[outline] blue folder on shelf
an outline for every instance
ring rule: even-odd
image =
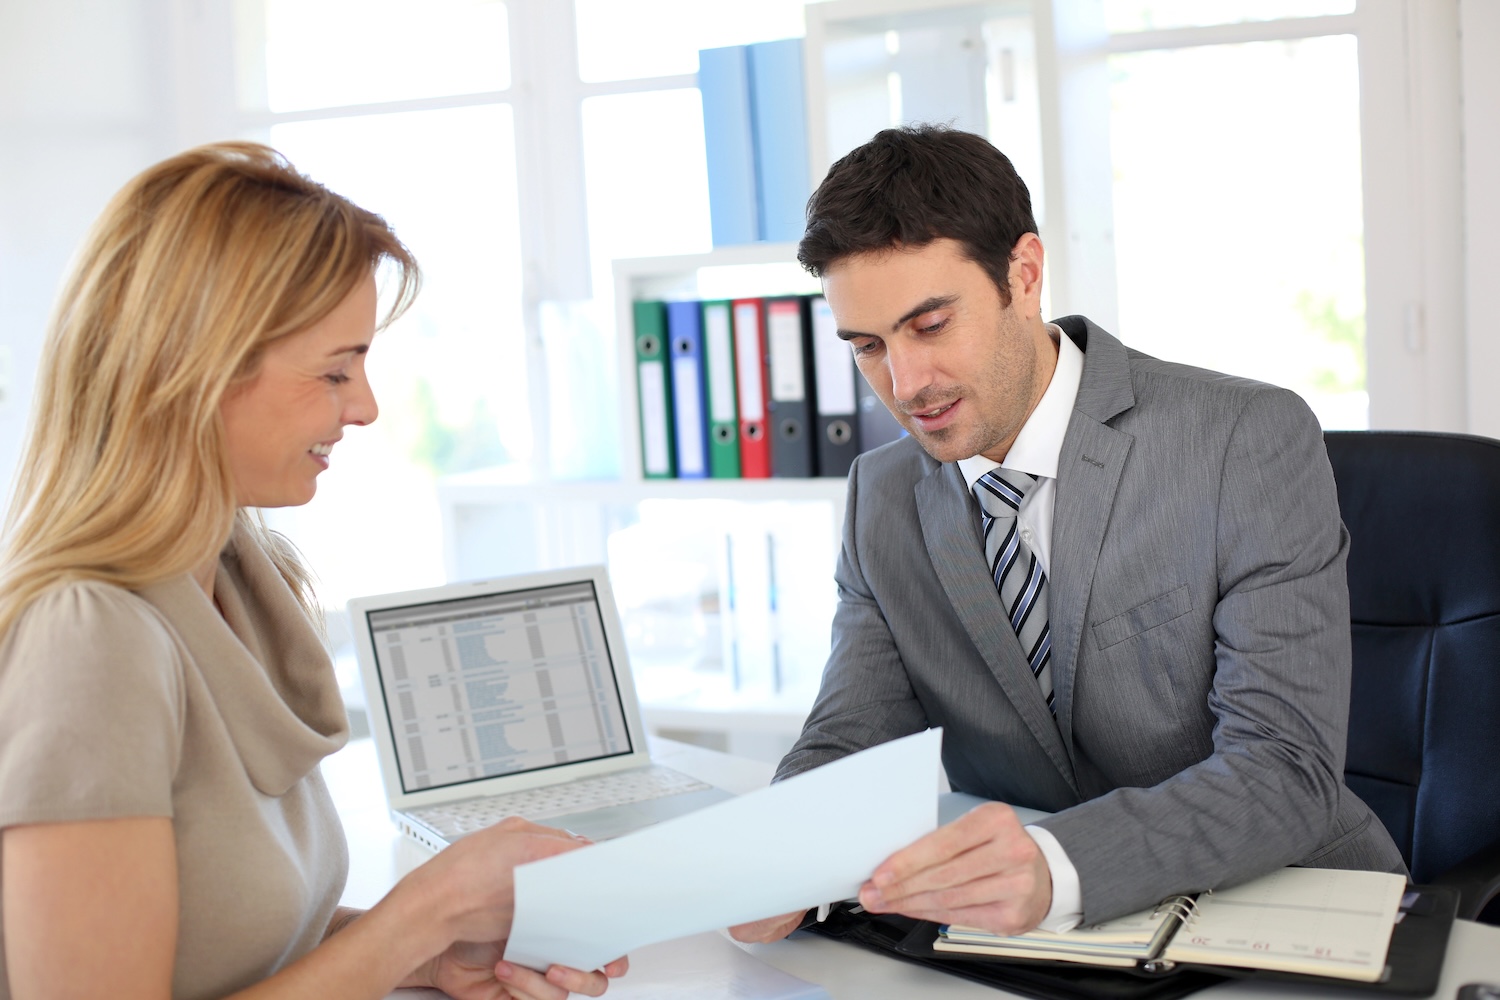
[[[709,469],[707,418],[703,372],[703,347],[700,303],[696,301],[667,302],[667,328],[671,373],[671,388],[677,477],[682,479],[707,478]]]
[[[714,246],[743,244],[761,240],[756,181],[756,173],[747,47],[740,45],[699,51],[698,81],[701,94],[710,201],[711,238]]]
[[[699,51],[699,88],[701,93],[709,186],[712,242],[717,246],[763,241],[796,241],[802,235],[804,208],[810,193],[809,166],[801,39],[796,38]]]
[[[793,38],[748,45],[751,119],[753,128],[760,238],[769,241],[798,241],[803,234],[805,205],[810,195],[810,180],[801,39]]]

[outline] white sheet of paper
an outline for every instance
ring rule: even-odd
[[[936,828],[939,787],[941,730],[931,730],[862,751],[769,787],[615,839],[516,868],[515,913],[505,959],[536,969],[556,963],[588,970],[645,945],[786,913],[854,896],[876,866],[889,855]]]

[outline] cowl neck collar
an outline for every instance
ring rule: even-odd
[[[185,645],[208,688],[253,786],[266,795],[281,796],[348,740],[348,722],[330,659],[319,635],[267,554],[239,522],[220,556],[214,595],[223,614],[188,574],[141,589],[140,596],[160,610]]]

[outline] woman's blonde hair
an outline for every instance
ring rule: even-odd
[[[253,376],[267,345],[325,317],[384,262],[393,265],[399,279],[385,324],[397,317],[414,298],[421,278],[415,259],[383,220],[300,174],[275,150],[250,142],[224,142],[190,150],[143,171],[116,195],[88,235],[51,321],[37,380],[32,420],[8,515],[0,588],[0,636],[33,599],[56,584],[97,579],[133,590],[193,571],[225,542],[236,517],[258,536],[308,611],[317,617],[308,576],[289,544],[271,536],[255,515],[237,510],[219,410],[228,388]]]

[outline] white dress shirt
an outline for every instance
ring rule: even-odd
[[[1056,367],[1047,389],[1019,433],[1003,463],[997,463],[981,455],[961,460],[957,463],[970,489],[981,476],[998,466],[1037,476],[1037,484],[1024,498],[1017,515],[1019,534],[1050,578],[1050,553],[1058,465],[1062,443],[1073,411],[1081,379],[1084,353],[1055,325],[1047,323],[1047,330],[1059,349]],[[1055,837],[1043,828],[1028,825],[1025,829],[1041,851],[1049,866],[1052,883],[1052,904],[1040,928],[1060,933],[1078,926],[1082,917],[1081,889],[1076,869]]]

